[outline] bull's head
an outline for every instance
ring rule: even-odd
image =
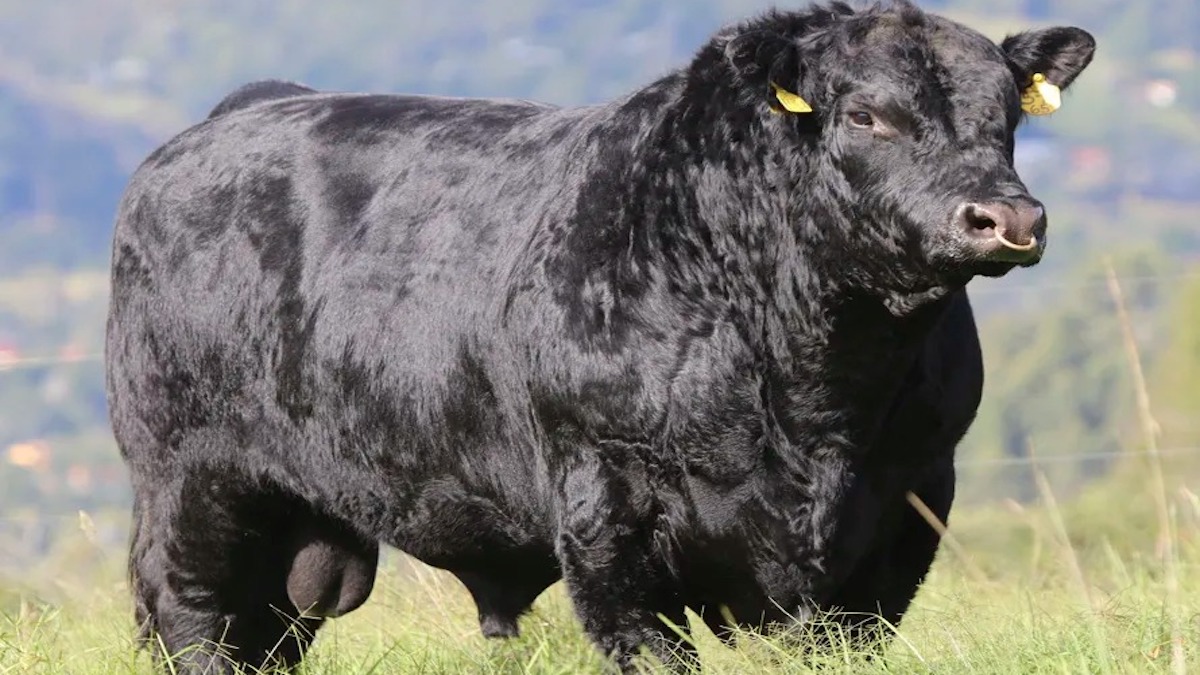
[[[1045,249],[1047,221],[1043,205],[1032,197],[1013,167],[1014,132],[1025,116],[1053,112],[1059,96],[1091,61],[1095,40],[1082,29],[1063,27],[1026,31],[997,44],[975,31],[902,2],[889,6],[856,12],[840,4],[804,13],[777,13],[725,33],[723,52],[744,102],[760,111],[762,122],[781,144],[811,159],[796,178],[814,183],[836,207],[818,217],[834,231],[819,235],[846,257],[919,262],[927,273],[965,280],[974,275],[1000,275],[1015,266],[1036,264]],[[798,190],[797,219],[817,200]]]

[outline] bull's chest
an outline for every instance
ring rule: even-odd
[[[693,485],[692,495],[700,497],[702,516],[710,519],[698,530],[707,534],[698,538],[682,564],[690,605],[711,607],[726,606],[739,621],[786,621],[789,616],[803,615],[810,608],[824,606],[880,541],[889,539],[904,505],[904,493],[917,473],[914,469],[892,473],[866,463],[817,462],[808,469],[821,475],[776,481],[767,476],[759,487],[742,495],[736,506],[717,496],[711,488]]]

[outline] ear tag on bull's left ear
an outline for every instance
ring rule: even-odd
[[[771,86],[774,91],[776,99],[781,107],[788,112],[797,113],[808,113],[812,112],[812,108],[802,97],[783,88],[772,82]]]
[[[1044,74],[1038,73],[1033,76],[1033,83],[1022,92],[1021,101],[1022,110],[1032,115],[1048,115],[1058,110],[1061,106],[1061,89],[1047,81]]]

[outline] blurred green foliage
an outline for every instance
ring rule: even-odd
[[[516,0],[482,3],[473,0],[320,2],[313,0],[0,0],[0,451],[40,438],[54,453],[43,469],[16,467],[0,455],[0,512],[20,504],[54,511],[123,501],[126,494],[117,455],[107,431],[101,369],[93,357],[101,351],[109,238],[115,204],[129,172],[154,146],[203,116],[224,94],[245,81],[267,77],[291,78],[325,89],[535,98],[562,104],[594,102],[628,91],[685,62],[715,29],[773,4],[762,0]],[[1047,259],[1036,268],[973,284],[989,366],[984,408],[962,451],[964,499],[1031,498],[1034,489],[1027,466],[994,462],[1020,459],[1032,444],[1041,455],[1116,453],[1141,443],[1130,426],[1132,389],[1100,262],[1111,255],[1126,283],[1160,411],[1164,445],[1200,446],[1200,184],[1200,3],[1190,0],[931,0],[923,3],[996,37],[1037,25],[1073,24],[1094,32],[1101,46],[1093,66],[1067,94],[1065,108],[1053,117],[1030,120],[1020,131],[1018,166],[1029,185],[1050,207],[1053,234]],[[1049,473],[1072,490],[1109,470],[1112,460],[1055,463]],[[20,357],[86,360],[3,369],[6,349]]]

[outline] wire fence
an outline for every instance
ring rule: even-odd
[[[24,508],[21,512],[0,514],[0,577],[6,574],[20,576],[33,565],[58,551],[71,551],[69,541],[109,555],[116,555],[128,545],[130,512],[128,505],[117,500],[82,508],[48,510],[35,508]],[[1023,471],[1031,482],[1035,469],[1047,469],[1053,465],[1134,459],[1151,459],[1152,451],[1127,450],[1114,452],[1064,453],[1016,457],[965,458],[955,461],[956,470],[961,474],[965,471]],[[1020,489],[1017,481],[1010,478],[999,482],[993,475],[992,482],[1008,486],[993,497],[982,501],[972,500],[969,493],[955,503],[1023,503],[1037,501],[1038,497],[1028,489]],[[1181,446],[1159,449],[1156,455],[1161,459],[1200,456],[1200,447]]]
[[[969,295],[1016,295],[1041,292],[1048,290],[1105,290],[1109,284],[1103,279],[1097,278],[1084,280],[1020,282],[1008,279],[1000,280],[984,280],[983,285],[977,282],[968,289]],[[45,355],[5,358],[0,352],[0,373],[32,368],[94,363],[100,363],[104,355],[98,352],[71,356]],[[1200,280],[1200,269],[1192,271],[1146,275],[1131,275],[1120,277],[1121,284],[1161,283],[1191,280]]]
[[[1080,453],[1039,454],[1035,457],[1015,456],[992,458],[976,458],[956,460],[956,467],[965,468],[980,466],[1019,465],[1031,465],[1037,463],[1051,463],[1100,461],[1125,457],[1152,454],[1148,451],[1120,450],[1116,451]],[[40,367],[98,363],[102,361],[103,354],[82,354],[75,357],[34,357],[0,361],[0,374],[7,372]],[[1156,450],[1160,456],[1168,456],[1200,453],[1200,447],[1176,447]],[[1195,277],[1200,278],[1199,272]]]
[[[1036,292],[1047,290],[1083,290],[1088,289],[1107,290],[1107,281],[1099,278],[1092,280],[1080,280],[1021,282],[1006,278],[1002,280],[989,280],[982,284],[977,283],[968,287],[968,294],[972,296],[982,294],[1014,294]],[[1165,274],[1120,276],[1120,281],[1123,285],[1194,280],[1200,280],[1200,270]]]
[[[1041,454],[1031,456],[963,457],[955,460],[956,471],[964,472],[1017,470],[1032,473],[1035,467],[1076,464],[1109,463],[1130,459],[1149,459],[1156,456],[1162,459],[1173,459],[1200,455],[1200,447],[1181,446],[1152,450],[1127,450]],[[14,536],[27,539],[31,533],[44,533],[50,529],[88,526],[87,509],[49,510],[30,508],[21,513],[0,513],[0,540]],[[1108,288],[1108,281],[1099,278],[1083,280],[1019,282],[1007,280],[1000,282],[991,279],[986,285],[974,285],[968,290],[972,296],[1017,296],[1025,294],[1044,294],[1048,292],[1102,290]],[[6,374],[45,368],[97,365],[103,363],[103,354],[98,352],[73,354],[19,356],[0,352],[0,377]],[[1180,282],[1200,279],[1200,270],[1167,274],[1122,276],[1121,283],[1136,288],[1138,284]],[[107,539],[123,538],[123,531],[109,523]],[[118,509],[121,504],[105,502],[103,509]]]
[[[1183,447],[1161,448],[1155,452],[1132,450],[1107,452],[1067,453],[1034,456],[955,459],[955,470],[1003,467],[1022,467],[1033,468],[1045,464],[1080,463],[1136,458],[1148,459],[1156,454],[1162,458],[1167,458],[1193,455],[1200,456],[1200,447]],[[79,519],[80,508],[67,511],[50,512],[42,511],[30,511],[21,515],[0,515],[0,522],[28,522],[31,518],[46,519]]]
[[[0,359],[0,373],[32,369],[42,367],[57,367],[67,365],[98,363],[102,362],[103,354],[86,354],[78,356],[46,356],[24,357],[8,359]]]
[[[956,468],[968,468],[994,466],[1034,466],[1040,464],[1050,464],[1070,462],[1106,461],[1130,457],[1150,457],[1156,454],[1165,457],[1194,454],[1200,454],[1200,447],[1176,447],[1159,449],[1155,451],[1127,450],[1078,453],[1065,453],[1045,455],[1041,454],[1032,457],[1024,456],[1015,456],[992,458],[974,458],[955,461]]]

